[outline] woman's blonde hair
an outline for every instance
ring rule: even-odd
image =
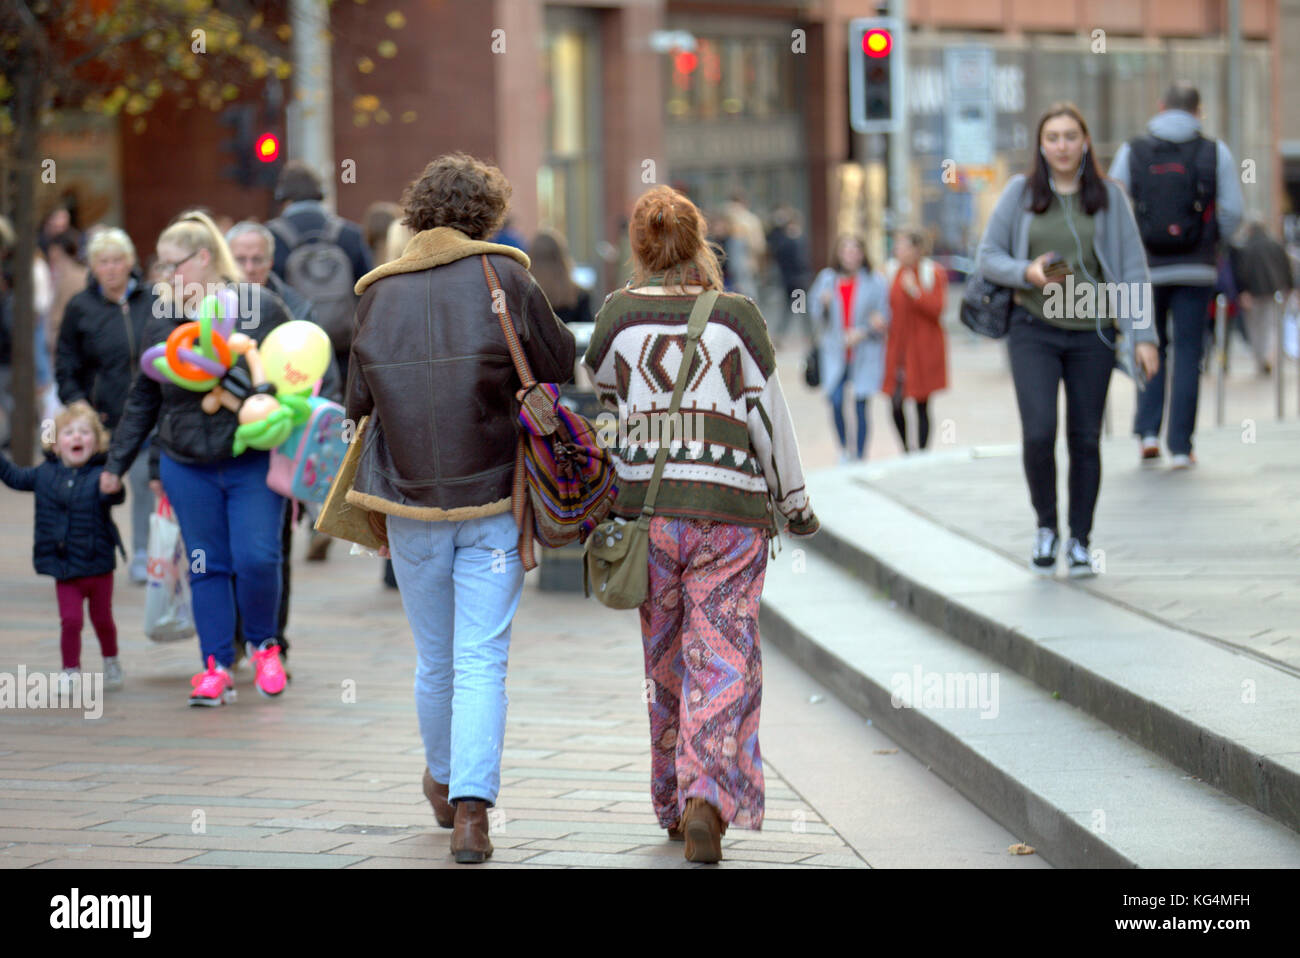
[[[54,450],[58,435],[62,428],[72,422],[83,419],[89,422],[97,440],[96,453],[107,452],[110,442],[110,435],[98,413],[85,400],[76,400],[63,409],[55,418],[53,435],[49,442],[43,442],[43,448],[50,452]]]
[[[106,228],[95,233],[89,244],[87,252],[87,260],[92,266],[97,257],[104,254],[117,252],[123,254],[133,266],[137,261],[136,250],[130,238],[126,232],[118,228]]]
[[[159,237],[158,244],[166,242],[192,254],[204,248],[209,252],[213,269],[219,278],[230,283],[244,282],[245,277],[237,265],[223,236],[209,215],[199,210],[189,210],[178,215]]]

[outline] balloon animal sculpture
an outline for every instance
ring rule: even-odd
[[[211,416],[223,407],[237,414],[239,423],[231,446],[236,457],[249,448],[269,450],[283,443],[294,429],[309,417],[308,387],[297,394],[279,390],[274,382],[268,382],[257,342],[244,333],[233,332],[238,306],[233,291],[225,290],[221,294],[207,296],[201,304],[199,320],[178,324],[165,341],[147,349],[140,358],[143,371],[158,382],[170,382],[189,391],[206,392],[200,407]],[[307,382],[320,378],[329,362],[326,351],[323,364],[318,362],[320,349],[311,350],[313,362],[299,362],[310,367]],[[263,346],[273,347],[272,337],[295,322],[284,324],[269,333]],[[235,364],[241,355],[246,359],[247,371]],[[297,369],[299,382],[304,378]],[[328,341],[322,329],[320,336]]]

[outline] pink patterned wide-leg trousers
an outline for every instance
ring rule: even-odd
[[[762,674],[758,627],[759,604],[766,569],[768,541],[764,530],[712,521],[655,517],[651,522],[649,552],[649,598],[640,607],[646,669],[652,755],[652,800],[660,826],[677,826],[688,798],[703,797],[716,807],[723,821],[742,828],[760,829],[764,814],[764,783],[758,737]]]

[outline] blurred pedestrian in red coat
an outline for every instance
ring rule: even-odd
[[[882,390],[892,397],[893,418],[905,451],[927,448],[930,433],[928,402],[930,395],[947,387],[945,337],[941,322],[947,289],[946,271],[925,256],[926,240],[921,231],[907,230],[897,234],[895,242],[896,258],[886,266],[892,318],[886,350],[885,376]],[[904,398],[913,400],[916,411],[916,444],[909,444],[903,406]]]

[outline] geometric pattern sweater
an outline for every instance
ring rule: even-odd
[[[613,455],[619,490],[614,512],[629,519],[640,515],[661,439],[669,442],[669,453],[655,507],[655,515],[711,520],[772,530],[774,523],[773,502],[794,535],[810,535],[819,528],[805,485],[793,424],[779,381],[767,325],[755,304],[744,295],[720,294],[696,349],[678,417],[670,422],[667,415],[684,352],[689,315],[696,299],[694,295],[652,295],[621,289],[610,294],[599,313],[583,364],[593,376],[597,397],[604,408],[617,415],[617,432],[611,416],[602,416],[597,424]]]

